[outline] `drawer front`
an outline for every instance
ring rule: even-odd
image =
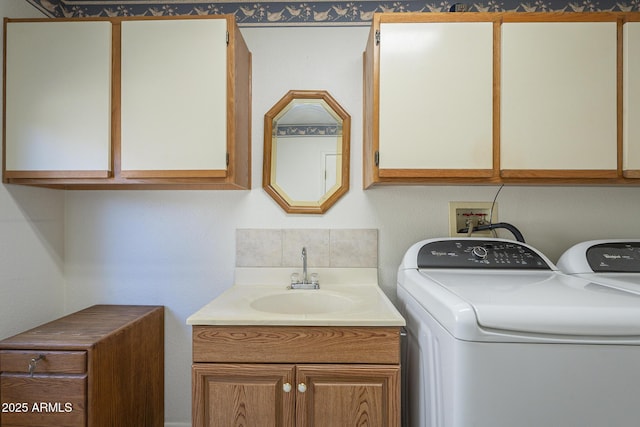
[[[21,373],[30,373],[30,366],[34,374],[82,374],[86,372],[87,362],[87,356],[85,351],[48,351],[26,350],[2,350],[0,353],[0,372]]]
[[[86,409],[86,399],[87,379],[86,375],[62,375],[36,374],[32,376],[25,374],[15,374],[1,373],[0,378],[0,426],[80,427],[86,425],[87,414]]]
[[[292,326],[204,326],[194,325],[192,330],[193,340],[193,362],[198,363],[351,363],[400,364],[400,327],[320,327],[306,326],[302,327]]]

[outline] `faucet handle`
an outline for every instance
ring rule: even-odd
[[[312,273],[310,276],[310,280],[311,284],[315,285],[319,284],[319,277],[318,273]]]

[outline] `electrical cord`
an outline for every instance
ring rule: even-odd
[[[473,231],[480,231],[500,229],[501,228],[506,229],[512,233],[516,239],[518,241],[522,243],[526,243],[522,234],[516,227],[508,223],[501,222],[499,223],[484,225],[478,225],[473,228]],[[469,228],[465,228],[457,231],[460,233],[467,233]]]
[[[496,204],[496,200],[498,200],[498,196],[504,187],[504,184],[502,184],[496,193],[495,198],[494,196],[493,201],[491,204],[491,208],[489,211],[489,225],[493,224],[493,209]],[[495,235],[495,231],[494,233],[494,237],[496,237]]]

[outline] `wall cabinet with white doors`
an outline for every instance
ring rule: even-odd
[[[400,427],[400,328],[373,327],[220,326],[193,326],[193,362],[192,372],[193,394],[193,426],[207,426],[252,425],[289,427],[318,425],[331,426],[346,426],[365,425],[391,427]]]
[[[632,115],[640,97],[633,95],[634,43],[638,44],[631,21],[640,21],[638,13],[427,13],[391,14],[375,14],[364,58],[364,186],[388,183],[445,183],[638,184],[626,164],[633,161],[633,146],[640,146],[640,140],[633,136],[633,120],[623,120],[623,98],[626,102],[624,111]],[[622,127],[625,122],[630,126],[625,132],[624,156]],[[629,78],[623,94],[623,75]],[[629,57],[623,74],[623,57]]]
[[[493,172],[493,58],[494,18],[489,14],[426,14],[376,14],[365,54],[365,88],[364,93],[365,115],[365,186],[378,182],[441,178],[489,178]]]
[[[6,20],[5,120],[3,182],[10,183],[75,188],[217,188],[243,189],[250,186],[251,55],[231,15],[199,17],[79,19],[61,20]]]

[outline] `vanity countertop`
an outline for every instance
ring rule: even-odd
[[[376,268],[337,268],[313,269],[312,273],[318,273],[320,278],[320,290],[295,290],[287,289],[289,277],[293,270],[282,268],[236,268],[235,284],[188,318],[187,325],[253,325],[308,326],[404,326],[406,322],[378,285]]]

